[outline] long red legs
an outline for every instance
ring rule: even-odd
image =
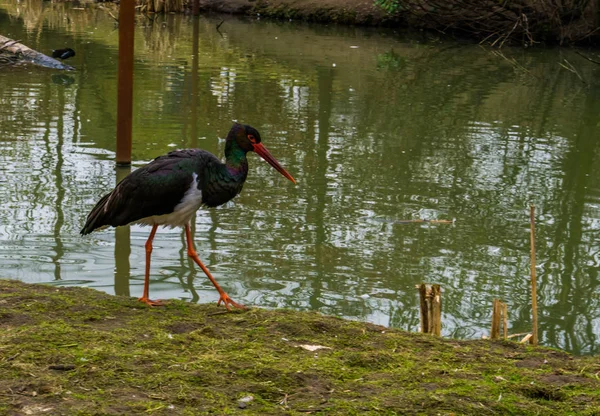
[[[208,269],[201,261],[197,253],[194,248],[190,227],[189,223],[185,225],[185,229],[187,244],[187,252],[188,256],[192,258],[196,264],[200,267],[220,294],[220,298],[217,304],[218,306],[222,302],[228,310],[231,310],[230,305],[240,309],[248,309],[243,305],[239,304],[233,301],[227,294],[218,284]]]
[[[153,249],[152,244],[154,238],[158,227],[155,223],[152,228],[151,232],[148,239],[145,244],[146,257],[145,278],[144,283],[143,296],[140,298],[138,300],[151,306],[163,306],[162,302],[149,299],[149,288],[150,278],[149,280],[150,272],[151,254]]]

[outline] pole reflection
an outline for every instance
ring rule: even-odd
[[[131,249],[130,226],[115,227],[115,247],[114,252],[115,258],[114,281],[114,289],[116,295],[130,296],[130,258]],[[131,165],[126,166],[116,166],[116,185],[131,172]]]
[[[64,211],[63,211],[65,195],[65,187],[63,181],[64,149],[64,117],[65,105],[64,88],[59,88],[58,99],[57,133],[56,154],[56,163],[54,169],[55,174],[56,200],[56,218],[53,231],[54,239],[54,256],[52,256],[52,262],[54,265],[54,281],[62,280],[62,274],[61,261],[64,256],[64,247],[61,235],[61,231],[64,224]],[[49,135],[50,128],[47,126],[45,137],[48,155],[52,154]]]

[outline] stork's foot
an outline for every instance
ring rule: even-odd
[[[244,310],[248,309],[247,307],[241,304],[239,304],[235,302],[224,292],[220,293],[220,298],[216,305],[220,306],[222,302],[227,309],[227,310],[231,311],[231,309],[230,305],[238,309],[240,309]]]
[[[152,300],[146,297],[142,297],[137,300],[150,306],[165,306],[165,303],[162,302],[158,300]]]

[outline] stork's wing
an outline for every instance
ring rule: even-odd
[[[119,226],[128,224],[147,217],[167,214],[173,212],[174,208],[179,204],[194,181],[194,172],[198,176],[197,181],[202,182],[203,167],[207,163],[218,163],[218,159],[209,152],[193,149],[171,152],[134,171],[119,183],[113,191],[103,197],[91,211],[81,232],[84,235],[104,226]]]

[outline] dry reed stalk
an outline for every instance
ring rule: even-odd
[[[502,306],[503,324],[503,339],[506,340],[508,339],[508,327],[507,304],[503,302]]]
[[[492,319],[490,337],[493,341],[499,338],[500,328],[500,314],[501,316],[500,307],[500,299],[493,299]]]
[[[431,286],[431,314],[432,318],[431,322],[432,326],[431,331],[434,335],[441,336],[441,306],[442,308],[441,299],[441,286],[436,284]]]
[[[420,296],[420,301],[421,333],[428,333],[429,329],[429,316],[427,302],[427,290],[426,286],[423,282],[421,285],[417,286]]]
[[[507,308],[507,304],[498,299],[493,299],[492,321],[490,337],[492,339],[500,339],[500,328],[503,327],[503,339],[507,340],[508,336],[508,331]]]
[[[441,289],[440,285],[433,285],[429,287],[423,283],[417,286],[420,296],[421,333],[431,333],[438,336],[442,335],[441,334]]]

